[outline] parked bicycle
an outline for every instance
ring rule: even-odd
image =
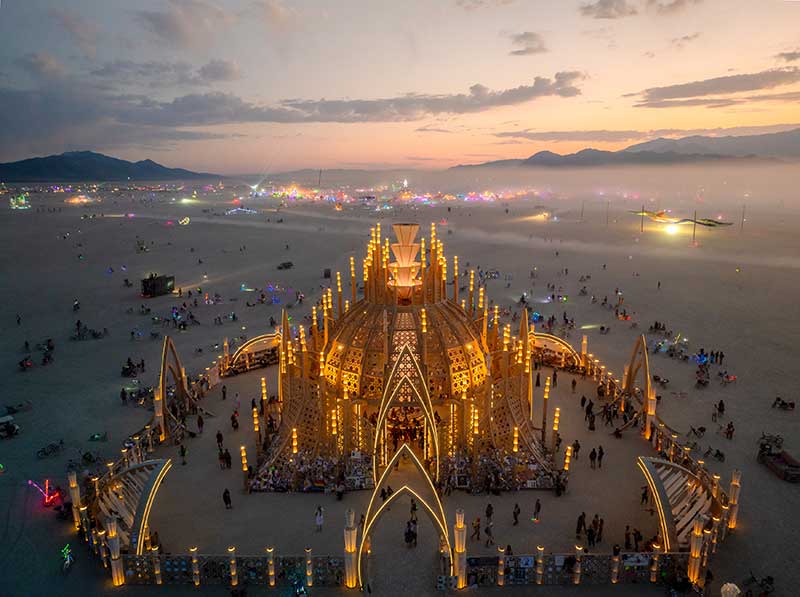
[[[44,458],[55,455],[61,452],[64,447],[64,440],[62,439],[57,442],[53,442],[42,448],[37,451],[37,458]]]

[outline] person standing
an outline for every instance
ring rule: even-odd
[[[604,450],[601,444],[598,449],[597,454],[597,458],[598,468],[602,468],[602,463],[604,455]]]
[[[513,519],[513,526],[517,526],[519,522],[519,517],[520,511],[521,511],[518,503],[515,503],[512,513]]]
[[[230,492],[226,487],[225,489],[222,496],[224,504],[226,509],[232,509],[232,505]]]
[[[323,509],[321,506],[317,506],[317,508],[315,512],[315,516],[316,532],[322,532],[323,525],[324,519]]]
[[[202,416],[202,414],[198,414],[197,420],[198,432],[200,434],[202,434],[204,425],[204,420]]]
[[[597,453],[595,448],[592,448],[592,449],[589,455],[590,465],[591,470],[592,469],[596,469],[596,465]]]
[[[217,444],[219,449],[222,449],[223,445],[223,436],[220,430],[216,433],[216,438]]]
[[[624,543],[625,549],[626,551],[630,551],[631,547],[631,536],[630,529],[629,525],[626,525],[625,529],[624,538]]]
[[[581,447],[579,441],[576,439],[572,446],[573,448],[573,453],[572,455],[575,460],[577,460],[579,455],[580,447]]]
[[[640,500],[640,505],[646,505],[648,504],[649,496],[648,488],[649,487],[645,486],[641,489],[643,489]]]
[[[480,535],[481,521],[479,517],[476,517],[472,523],[472,527],[473,531],[469,539],[474,539],[478,541],[481,541]]]
[[[541,503],[539,498],[537,498],[535,503],[534,510],[534,522],[538,523],[541,510]]]
[[[552,377],[552,385],[554,388],[557,387],[557,370],[554,369]]]
[[[491,503],[489,503],[486,508],[485,513],[487,523],[491,523],[492,518],[493,514],[493,507]]]
[[[182,465],[186,465],[187,464],[186,459],[187,449],[183,443],[180,446],[179,450],[180,456],[182,460]]]
[[[224,452],[225,468],[230,469],[232,468],[232,457],[228,449],[225,449]]]
[[[226,400],[227,396],[227,386],[225,385],[223,385],[221,389],[222,397],[222,401]]]
[[[571,390],[572,394],[575,394],[576,390],[577,383],[576,379],[573,378],[571,384]]]
[[[604,519],[600,517],[596,536],[595,540],[598,543],[602,542],[602,538],[604,526]]]

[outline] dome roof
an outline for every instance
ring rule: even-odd
[[[435,401],[460,396],[463,391],[482,385],[487,373],[485,348],[481,342],[481,334],[476,324],[461,307],[449,300],[423,305],[392,306],[360,300],[336,323],[325,356],[325,377],[329,383],[346,391],[350,396],[374,400],[381,400],[386,366],[391,367],[404,345],[408,345],[416,355],[425,357],[417,359],[423,364],[431,399]]]

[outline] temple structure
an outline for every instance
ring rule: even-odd
[[[311,327],[291,326],[285,310],[279,333],[255,338],[224,358],[224,372],[247,370],[265,362],[270,351],[279,358],[279,399],[273,410],[278,432],[264,450],[263,467],[299,454],[335,457],[350,471],[371,459],[371,487],[400,444],[408,443],[435,480],[456,468],[476,480],[478,461],[505,459],[529,471],[528,487],[552,487],[552,433],[547,428],[547,387],[535,388],[534,378],[537,365],[544,362],[564,367],[579,366],[585,358],[564,341],[549,335],[534,334],[524,310],[517,326],[501,325],[498,307],[491,308],[483,287],[476,284],[475,270],[460,269],[457,256],[449,263],[433,223],[428,237],[417,240],[418,224],[394,224],[395,243],[382,236],[380,224],[372,229],[358,284],[355,259],[351,256],[349,288],[345,288],[340,273],[312,312]]]

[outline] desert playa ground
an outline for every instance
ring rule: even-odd
[[[253,297],[241,288],[277,287],[307,294],[309,308],[327,284],[322,269],[347,271],[351,254],[359,261],[372,224],[379,220],[386,230],[392,222],[438,223],[449,256],[457,254],[461,263],[501,271],[500,279],[488,282],[487,296],[511,308],[526,291],[542,315],[573,316],[577,326],[568,339],[576,345],[586,333],[591,351],[618,372],[628,360],[635,338],[657,320],[688,338],[691,349],[721,350],[736,383],[695,388],[694,367],[661,354],[651,356],[651,371],[671,381],[661,393],[660,414],[680,431],[703,425],[709,430],[699,444],[723,450],[726,461],[705,460],[726,481],[734,468],[742,471],[739,525],[712,562],[716,583],[743,580],[749,570],[776,578],[777,594],[790,595],[798,581],[792,532],[800,502],[797,487],[782,481],[755,460],[761,432],[782,434],[788,451],[800,454],[795,413],[769,408],[776,395],[796,401],[796,342],[800,336],[798,211],[773,202],[750,206],[743,231],[738,220],[741,205],[707,202],[705,218],[723,214],[736,224],[727,228],[698,230],[698,246],[691,246],[691,225],[668,235],[664,227],[626,213],[654,200],[550,195],[508,202],[400,206],[379,213],[359,205],[299,204],[279,208],[276,200],[253,200],[257,214],[220,215],[230,206],[217,197],[200,197],[195,205],[152,200],[133,194],[86,207],[65,206],[62,196],[32,196],[35,209],[24,212],[0,211],[0,268],[3,292],[0,314],[3,404],[32,403],[33,409],[14,415],[22,434],[0,444],[0,595],[92,595],[110,592],[106,579],[79,549],[76,571],[65,579],[58,571],[59,548],[72,539],[67,525],[54,519],[27,481],[64,480],[67,460],[90,448],[112,458],[125,438],[149,418],[149,412],[119,401],[120,368],[128,357],[148,364],[141,383],[155,384],[161,343],[150,339],[150,317],[139,315],[138,287],[125,288],[123,278],[137,281],[152,271],[176,276],[176,285],[220,294],[225,302],[193,310],[201,324],[172,334],[188,372],[203,370],[216,355],[223,337],[252,336],[268,329],[270,317],[278,318],[282,304],[245,306]],[[206,399],[220,417],[206,421],[206,434],[189,442],[188,465],[173,467],[159,495],[151,522],[168,551],[179,552],[198,544],[205,553],[218,553],[234,543],[242,554],[273,544],[285,553],[298,553],[309,544],[316,553],[340,553],[344,509],[363,509],[367,493],[348,494],[342,503],[329,496],[242,494],[238,472],[218,469],[213,433],[232,434],[218,388]],[[616,441],[603,426],[587,432],[576,400],[593,389],[582,381],[573,396],[566,375],[553,396],[562,413],[562,434],[567,442],[579,439],[583,447],[565,498],[530,491],[493,498],[497,543],[513,545],[515,553],[529,553],[542,541],[551,551],[570,550],[575,519],[582,510],[605,517],[605,548],[620,542],[627,523],[652,536],[657,525],[638,499],[643,480],[635,465],[635,456],[649,453],[647,444],[631,433]],[[375,538],[377,594],[391,594],[433,550],[433,527],[420,526],[420,545],[412,557],[402,545],[403,511],[383,523]],[[49,337],[56,343],[54,363],[18,372],[25,340],[33,347]],[[577,292],[583,286],[601,299],[620,289],[638,330]],[[482,514],[488,498],[455,493],[444,501],[450,520],[456,508],[464,508],[469,519]],[[735,422],[735,438],[725,440],[711,420],[712,404],[724,399],[725,421]],[[240,391],[243,403],[258,394],[258,375],[244,375],[228,383],[229,392]],[[109,336],[99,340],[69,341],[77,317],[94,329],[108,328]],[[588,450],[602,443],[607,454],[602,472],[589,469]],[[153,314],[167,315],[178,297],[163,297],[146,302]],[[38,448],[63,438],[66,448],[54,458],[36,459]],[[570,299],[564,304],[546,303],[547,282],[562,287]],[[314,534],[313,511],[319,503],[326,508],[325,529]],[[536,496],[543,499],[543,522],[533,525],[529,515]],[[420,585],[404,585],[422,594],[432,593],[430,575],[420,574]],[[225,512],[220,495],[225,486],[233,492],[234,511]],[[522,525],[510,526],[513,503],[522,506]],[[109,432],[109,443],[88,442],[91,433]],[[238,319],[213,326],[212,319],[232,312]],[[471,542],[469,553],[490,553],[482,544]],[[146,589],[125,587],[119,594],[143,594]],[[608,594],[584,588],[562,594]],[[163,447],[162,454],[179,461],[177,450]],[[645,594],[635,587],[612,587],[630,594]],[[291,260],[294,268],[279,272],[277,264]],[[247,428],[239,431],[244,443],[253,444]],[[137,241],[144,241],[149,251],[136,252]],[[657,200],[664,208],[672,198],[665,194]],[[82,304],[78,314],[71,310],[75,298]],[[222,589],[205,588],[206,594],[224,594]]]

